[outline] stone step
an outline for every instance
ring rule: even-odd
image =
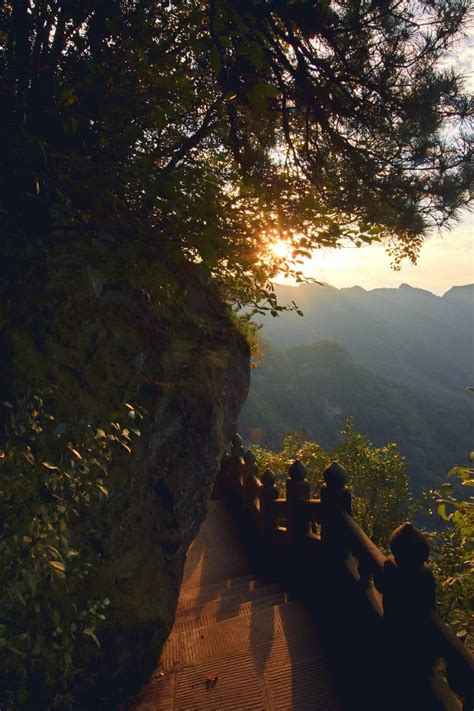
[[[210,589],[223,589],[235,587],[250,582],[256,578],[255,574],[248,574],[246,575],[229,579],[224,579],[213,582],[203,586],[201,582],[184,583],[182,584],[180,594],[184,594],[203,589],[203,587]]]
[[[240,649],[251,649],[256,645],[272,641],[277,638],[298,634],[301,639],[308,641],[313,639],[311,619],[299,601],[290,601],[283,604],[256,610],[222,621],[213,623],[205,627],[171,634],[164,647],[160,663],[162,671],[172,671],[210,659],[219,657]]]
[[[269,584],[269,580],[259,579],[253,579],[235,586],[221,588],[212,586],[207,586],[179,596],[178,603],[178,610],[187,608],[213,600],[222,599],[236,595],[242,595],[248,593],[252,593],[256,590]]]
[[[283,604],[288,601],[287,594],[283,592],[279,592],[275,594],[258,597],[253,600],[242,600],[241,596],[235,596],[227,598],[222,601],[213,601],[203,608],[197,608],[189,611],[189,615],[177,619],[173,628],[173,633],[187,631],[210,625],[210,624],[228,619],[252,612],[258,609]],[[261,588],[263,593],[268,588]]]
[[[173,670],[158,669],[132,707],[132,711],[269,711],[341,711],[332,685],[322,650],[307,625],[298,603],[288,603],[281,606],[280,622],[285,626],[286,634],[276,634],[278,625],[274,625],[275,635],[262,634],[261,620],[255,619],[252,646],[231,650],[185,665],[176,665]],[[221,635],[224,631],[224,622],[214,626]],[[209,684],[208,678],[215,678],[215,683]]]
[[[201,594],[210,594],[214,592],[224,592],[247,587],[263,579],[249,573],[249,575],[231,579],[225,579],[207,584],[196,585],[181,588],[179,600]]]
[[[176,614],[176,620],[192,617],[196,617],[200,613],[210,612],[215,609],[219,609],[228,600],[230,605],[237,605],[281,592],[281,585],[277,583],[267,585],[263,585],[252,590],[245,589],[233,595],[226,595],[222,597],[214,597],[210,599],[189,600],[189,604],[179,607]]]

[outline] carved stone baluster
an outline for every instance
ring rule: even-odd
[[[232,437],[230,451],[224,458],[221,467],[221,471],[216,481],[213,498],[223,498],[233,507],[237,505],[241,496],[241,481],[242,468],[244,464],[243,459],[244,450],[243,441],[239,434],[236,434]]]
[[[390,535],[390,547],[392,555],[384,565],[381,583],[377,582],[383,594],[384,620],[390,637],[391,647],[398,660],[402,660],[407,673],[429,675],[436,660],[437,653],[434,647],[428,613],[435,608],[436,593],[434,577],[427,563],[429,555],[429,545],[423,534],[410,523],[404,523]],[[406,639],[410,639],[410,643],[407,647]]]
[[[232,463],[230,474],[230,486],[232,498],[235,504],[240,504],[242,499],[241,482],[242,472],[244,464],[243,459],[244,451],[243,440],[239,434],[235,434],[232,439],[231,452],[230,454]]]
[[[462,656],[452,648],[444,655],[446,662],[446,678],[451,689],[463,699],[462,711],[471,711],[474,707],[474,682],[473,663],[471,658],[467,654]],[[467,634],[466,630],[456,636],[458,641],[464,645]]]
[[[320,493],[322,512],[321,539],[332,557],[336,560],[345,559],[350,552],[344,535],[341,531],[336,515],[338,511],[344,511],[350,514],[352,510],[351,495],[346,485],[348,478],[347,470],[338,462],[334,461],[324,470],[323,476],[324,480]]]
[[[289,475],[286,484],[286,494],[288,510],[287,521],[287,528],[289,539],[293,543],[297,542],[306,536],[309,532],[309,523],[307,514],[304,503],[310,499],[310,486],[307,476],[307,470],[304,464],[299,460],[295,460],[289,469]]]
[[[263,487],[261,491],[261,500],[263,515],[263,534],[266,538],[270,538],[275,530],[276,526],[276,517],[273,502],[277,499],[279,495],[275,474],[269,469],[267,469],[262,476]]]
[[[214,499],[230,499],[234,493],[236,474],[236,470],[239,461],[243,454],[244,450],[242,439],[239,434],[235,434],[231,441],[230,451],[225,454],[222,459],[220,469],[216,477],[211,498]]]
[[[230,456],[235,460],[240,459],[238,458],[243,457],[244,451],[243,438],[237,433],[232,437],[231,444]]]
[[[247,449],[243,456],[244,464],[242,475],[243,481],[244,507],[248,511],[256,499],[255,478],[258,474],[258,466],[255,455],[251,449]]]

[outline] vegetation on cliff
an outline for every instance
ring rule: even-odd
[[[81,657],[91,656],[90,641],[101,647],[95,630],[102,625],[110,599],[84,596],[87,578],[96,576],[102,558],[97,547],[89,545],[97,535],[91,514],[108,495],[108,482],[114,446],[130,452],[131,433],[140,434],[125,414],[136,413],[130,405],[121,418],[125,424],[115,421],[106,431],[86,425],[68,428],[46,412],[44,399],[35,397],[22,399],[15,408],[8,401],[2,404],[9,412],[8,438],[2,442],[0,469],[2,480],[0,503],[1,536],[2,542],[0,565],[1,592],[0,661],[2,672],[1,704],[9,710],[32,702],[39,707],[65,708],[71,702],[70,683],[81,664]],[[89,585],[88,594],[93,592]]]
[[[248,389],[249,349],[212,287],[204,291],[195,274],[182,273],[180,292],[153,281],[145,291],[147,274],[123,263],[114,251],[115,241],[103,239],[91,245],[76,238],[75,247],[59,244],[44,262],[38,260],[19,276],[23,300],[5,299],[5,327],[1,332],[2,351],[10,355],[2,370],[2,395],[13,407],[1,406],[0,475],[0,513],[2,542],[2,574],[13,571],[3,589],[0,653],[2,676],[2,704],[16,708],[63,708],[68,698],[85,707],[123,701],[129,690],[151,670],[172,623],[185,553],[201,522],[224,444],[236,428],[237,416]],[[102,483],[109,495],[96,486],[98,452],[125,431],[123,444],[109,450]],[[31,394],[48,385],[40,427],[28,421],[27,413],[40,411]],[[92,626],[75,617],[106,598],[111,604],[99,609]],[[32,530],[47,536],[28,555]],[[91,500],[78,507],[73,497],[92,488]],[[68,559],[63,536],[80,555]],[[57,507],[67,507],[67,520],[57,521]],[[138,426],[143,436],[137,440],[131,431]],[[28,588],[30,579],[37,580],[36,590]],[[122,427],[117,411],[126,413]],[[125,404],[132,402],[136,408],[132,413]],[[147,412],[140,423],[137,411]],[[58,561],[54,571],[47,560]],[[57,566],[65,565],[65,579]],[[12,271],[11,283],[20,275]],[[150,272],[160,266],[149,263]]]

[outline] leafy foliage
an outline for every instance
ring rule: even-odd
[[[316,496],[323,481],[322,476],[324,468],[335,459],[346,467],[350,475],[350,487],[353,498],[353,508],[354,516],[367,534],[378,544],[385,546],[388,538],[393,529],[409,517],[411,504],[408,492],[408,482],[405,462],[398,452],[395,443],[390,443],[381,448],[373,447],[366,437],[354,431],[352,421],[347,419],[343,432],[343,442],[333,451],[325,451],[318,443],[305,439],[304,433],[292,433],[283,438],[281,451],[275,453],[257,445],[253,447],[261,472],[270,467],[278,476],[281,485],[287,475],[289,465],[298,457],[308,469],[310,482],[314,488],[312,493]]]
[[[461,30],[470,6],[467,0],[436,2],[333,3],[308,1],[263,3],[220,0],[158,3],[151,0],[108,0],[94,2],[20,0],[4,3],[0,11],[0,93],[3,107],[0,122],[0,207],[4,236],[67,239],[76,229],[109,232],[125,244],[147,241],[171,271],[183,261],[198,265],[204,282],[214,279],[237,304],[252,302],[277,312],[274,294],[268,280],[280,268],[300,277],[297,261],[292,265],[270,254],[269,242],[282,236],[292,245],[294,261],[308,255],[314,247],[385,240],[400,255],[414,259],[429,222],[448,223],[468,199],[470,149],[467,132],[471,108],[458,76],[440,61]]]
[[[462,495],[462,492],[467,491],[474,486],[474,470],[470,467],[455,467],[448,473],[450,477],[458,477],[462,487],[456,491],[450,482],[443,485],[440,491],[436,492],[438,514],[446,523],[442,529],[431,535],[434,554],[433,568],[437,579],[439,595],[439,603],[443,618],[451,624],[462,637],[466,637],[466,645],[471,646],[474,629],[472,615],[474,600],[474,496]]]
[[[354,432],[352,422],[349,418],[343,431],[344,439],[337,451],[338,457],[351,474],[351,480],[354,493],[354,513],[364,531],[378,544],[386,545],[387,538],[394,528],[409,517],[410,503],[405,460],[397,450],[397,445],[392,442],[382,447],[373,447],[364,435]]]
[[[69,428],[48,415],[42,397],[23,398],[15,408],[9,402],[3,405],[11,411],[9,421],[2,436],[0,452],[0,506],[1,536],[0,578],[2,582],[0,594],[0,661],[2,685],[1,707],[16,708],[34,700],[36,707],[61,708],[68,702],[71,679],[80,667],[82,654],[91,655],[90,645],[100,647],[98,633],[104,620],[108,599],[84,599],[81,590],[86,579],[94,573],[101,559],[91,546],[84,545],[84,539],[93,535],[92,514],[108,496],[107,479],[115,447],[130,452],[131,431],[116,421],[107,431],[86,425]]]

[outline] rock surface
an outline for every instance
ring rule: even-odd
[[[0,347],[7,356],[0,381],[0,395],[10,398],[53,385],[50,404],[59,422],[81,419],[100,425],[124,402],[131,402],[145,410],[140,439],[133,457],[124,457],[113,471],[109,497],[97,513],[95,546],[101,553],[102,567],[84,594],[111,598],[107,629],[101,633],[102,652],[89,676],[99,694],[121,696],[154,665],[173,622],[186,551],[200,527],[223,450],[235,430],[240,408],[247,395],[249,380],[249,350],[214,288],[200,280],[197,266],[174,274],[166,273],[154,254],[128,249],[106,238],[63,243],[44,253],[44,259],[11,260],[0,283],[4,307],[0,322]]]

